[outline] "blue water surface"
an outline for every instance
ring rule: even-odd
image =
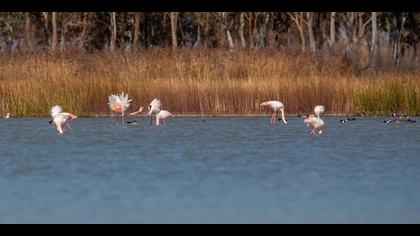
[[[0,119],[0,223],[420,223],[420,124],[385,124],[381,122],[387,118],[360,118],[352,123],[343,124],[338,122],[341,118],[324,118],[327,125],[324,135],[312,136],[301,118],[288,118],[289,125],[278,123],[274,128],[268,124],[269,118],[263,117],[201,118],[171,118],[165,127],[151,127],[148,118],[138,118],[139,124],[117,129],[113,118],[86,118],[72,121],[73,131],[59,136],[46,119]]]

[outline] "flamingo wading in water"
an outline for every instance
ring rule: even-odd
[[[276,115],[279,110],[281,112],[281,116],[282,120],[286,125],[287,123],[287,122],[285,118],[284,111],[284,104],[278,101],[269,101],[261,104],[261,106],[265,106],[268,107],[273,110],[272,118],[271,119],[270,124],[274,125],[276,121]]]
[[[126,110],[130,107],[130,103],[132,100],[128,98],[128,94],[124,94],[124,92],[123,91],[121,95],[113,95],[109,96],[109,104],[111,111],[117,113],[116,121],[117,123],[117,127],[119,126],[118,119],[118,114],[121,114],[121,125],[124,126],[124,117]]]
[[[321,105],[317,105],[314,109],[315,115],[317,118],[321,118],[321,115],[323,115],[325,111],[325,107]]]
[[[310,116],[304,120],[304,123],[308,125],[311,129],[311,134],[317,134],[315,133],[322,134],[324,129],[325,125],[324,121],[320,118],[317,117],[313,115]]]
[[[156,99],[153,100],[148,107],[148,114],[146,115],[151,116],[152,114],[156,114],[157,115],[162,109],[162,104],[160,100],[156,98]],[[151,126],[152,124],[152,116],[151,118]]]
[[[160,124],[160,120],[165,126],[166,121],[165,120],[170,117],[174,117],[174,115],[173,115],[169,112],[165,110],[161,110],[156,116],[156,126],[159,126]]]
[[[54,123],[56,127],[58,132],[61,134],[63,134],[65,130],[65,126],[69,128],[70,131],[72,129],[68,123],[69,120],[72,120],[78,118],[78,117],[74,115],[63,111],[62,107],[58,105],[51,107],[51,116],[53,119],[49,124]]]

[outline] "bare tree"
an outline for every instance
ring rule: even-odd
[[[303,12],[299,12],[295,13],[287,13],[292,20],[295,24],[298,30],[300,38],[301,44],[301,51],[304,52],[306,51],[306,43],[304,29],[304,25]]]
[[[267,37],[267,33],[268,25],[270,17],[270,13],[268,12],[266,12],[262,14],[263,16],[263,21],[261,25],[261,27],[259,27],[259,31],[258,36],[259,40],[259,45],[261,48],[265,47],[265,41]]]
[[[329,40],[330,47],[333,51],[335,49],[336,35],[336,30],[335,26],[336,18],[336,12],[331,12],[330,27],[330,42]]]
[[[33,49],[33,45],[32,43],[33,39],[31,19],[30,18],[30,14],[29,12],[25,12],[25,38],[27,49],[31,50]]]
[[[394,16],[393,21],[394,25],[393,26],[393,36],[392,53],[392,57],[394,66],[397,67],[400,63],[401,52],[401,48],[402,34],[403,34],[405,30],[404,26],[406,22],[407,18],[406,14],[404,12],[402,13],[401,14],[401,20],[399,24],[398,22],[397,15]]]
[[[83,17],[82,24],[82,30],[79,37],[79,47],[80,49],[84,49],[86,33],[88,24],[88,13],[84,12],[82,16]]]
[[[226,37],[228,44],[229,48],[232,49],[234,48],[234,45],[233,41],[229,28],[226,17],[226,12],[219,12],[219,18],[222,35],[222,41],[224,41],[225,35],[226,33]]]
[[[244,33],[245,23],[244,14],[246,13],[242,12],[240,14],[240,19],[239,34],[241,45],[243,48],[246,47],[246,43]]]
[[[377,17],[377,12],[372,12],[372,33],[371,52],[371,67],[375,69],[376,69],[377,65],[378,55],[378,42]]]
[[[69,26],[73,21],[74,23],[74,18],[78,18],[78,14],[65,13],[61,13],[60,16],[61,20],[61,24],[60,43],[60,51],[62,51],[65,49],[67,40],[66,35],[68,31]]]
[[[178,12],[170,12],[171,30],[172,46],[173,48],[177,48],[178,47],[177,36],[177,26]]]
[[[110,48],[111,52],[114,52],[116,47],[117,34],[116,17],[116,12],[111,12],[110,16],[111,20],[111,35]]]
[[[52,30],[51,41],[51,45],[50,47],[52,51],[56,51],[57,45],[57,14],[56,12],[52,12]]]
[[[314,13],[312,12],[306,12],[307,20],[306,22],[305,22],[308,28],[308,32],[310,48],[311,52],[314,53],[316,52],[316,45],[315,38],[314,34],[313,29]]]
[[[134,26],[133,24],[134,29],[133,46],[134,49],[137,49],[138,47],[139,40],[140,34],[140,14],[141,13],[137,12],[135,13],[134,14]]]

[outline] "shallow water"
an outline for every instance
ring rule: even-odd
[[[289,125],[278,124],[274,128],[268,125],[269,118],[250,117],[246,118],[176,118],[168,121],[167,127],[151,128],[148,119],[140,118],[140,125],[116,129],[113,118],[79,119],[72,122],[73,132],[60,137],[48,123],[48,119],[18,119],[0,120],[0,223],[420,223],[420,124],[382,124],[383,118],[360,118],[353,123],[343,124],[339,123],[340,118],[325,118],[327,126],[325,135],[312,137],[300,118],[288,118]]]

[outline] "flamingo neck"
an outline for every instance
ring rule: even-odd
[[[156,126],[159,126],[160,124],[160,119],[157,115],[156,117]]]
[[[287,124],[287,122],[285,118],[285,115],[284,108],[280,109],[280,110],[283,122],[286,124]]]

